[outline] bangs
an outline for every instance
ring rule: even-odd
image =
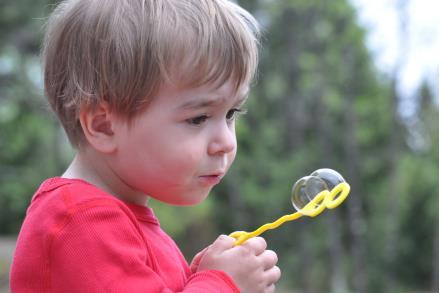
[[[251,82],[256,74],[258,59],[259,31],[257,22],[250,14],[232,2],[222,1],[215,3],[211,1],[195,0],[203,3],[199,11],[193,11],[193,5],[191,11],[185,11],[183,6],[175,9],[180,9],[173,22],[166,22],[169,26],[166,40],[161,40],[161,44],[166,44],[160,52],[159,60],[162,60],[161,65],[163,75],[166,80],[181,87],[197,87],[209,84],[219,87],[228,81],[232,82],[236,90],[243,85]]]

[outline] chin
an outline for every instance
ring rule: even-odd
[[[208,196],[205,196],[200,198],[196,198],[188,199],[172,203],[169,204],[171,204],[179,206],[192,206],[197,205],[203,202],[207,197]]]
[[[177,192],[179,191],[168,192],[171,194],[150,194],[149,196],[154,199],[161,202],[171,205],[178,206],[191,206],[199,204],[207,198],[209,194],[211,189],[210,188],[207,190],[199,191]]]
[[[192,193],[187,195],[183,195],[178,198],[179,200],[169,204],[172,204],[180,206],[192,206],[197,205],[201,203],[208,197],[210,190],[204,193],[194,194]]]

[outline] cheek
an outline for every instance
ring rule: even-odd
[[[174,141],[167,146],[159,147],[160,146],[155,147],[153,153],[157,154],[154,159],[156,162],[163,165],[163,167],[169,170],[180,171],[188,170],[196,168],[200,163],[202,161],[205,150],[203,150],[202,144],[195,141],[188,141],[182,142]]]
[[[235,151],[230,152],[227,156],[228,160],[227,159],[229,167],[231,166],[234,161],[234,160],[236,157],[237,151],[236,146],[234,150]]]

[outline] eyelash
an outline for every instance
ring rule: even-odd
[[[226,115],[226,118],[228,121],[232,121],[236,119],[237,115],[242,115],[247,113],[247,111],[246,110],[237,108],[232,108],[234,109],[229,110]],[[206,120],[210,118],[210,116],[206,115],[202,115],[186,120],[187,122],[188,123],[192,125],[198,126],[205,122]]]
[[[226,115],[226,119],[229,120],[233,120],[237,118],[237,115],[243,115],[247,113],[248,112],[244,109],[236,108],[232,108],[234,109],[229,110]]]
[[[199,116],[186,120],[188,124],[196,126],[198,126],[205,122],[210,117],[206,115],[202,115],[200,116]]]

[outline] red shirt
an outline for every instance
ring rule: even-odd
[[[178,291],[191,292],[239,292],[231,278],[222,271],[209,270],[192,274],[188,265],[177,245],[161,228],[151,209],[147,207],[125,203],[84,181],[60,178],[53,178],[45,181],[33,197],[19,235],[11,270],[10,286],[12,292],[174,292]]]

